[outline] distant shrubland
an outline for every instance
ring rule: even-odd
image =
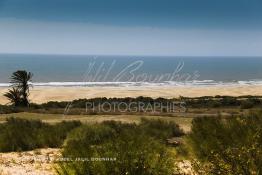
[[[125,113],[136,114],[141,114],[145,112],[150,113],[154,112],[162,115],[170,113],[185,112],[189,109],[195,109],[212,108],[217,109],[224,108],[241,109],[262,108],[262,96],[241,96],[237,97],[225,96],[217,96],[213,97],[209,96],[205,96],[203,97],[198,97],[192,98],[184,97],[169,99],[162,98],[158,98],[154,99],[149,97],[142,97],[132,98],[128,97],[124,98],[104,98],[82,99],[75,100],[71,102],[66,101],[62,102],[51,101],[46,103],[41,104],[37,104],[31,103],[29,108],[0,105],[0,113],[26,112],[47,113],[60,114],[64,113],[69,104],[71,105],[66,114],[77,114],[75,115],[84,114],[94,115],[105,114],[122,114],[120,105],[120,109],[112,110],[106,110],[116,104],[125,104],[129,106],[128,110],[125,111]],[[136,104],[148,107],[141,110],[135,110],[137,106],[131,104]],[[157,103],[162,105],[162,107],[151,109],[153,108],[149,108]],[[103,111],[99,110],[100,104],[107,104],[103,106],[105,110]],[[171,108],[172,104],[176,104],[175,107]],[[121,106],[124,107],[124,105]]]

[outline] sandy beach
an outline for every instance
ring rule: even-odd
[[[189,87],[187,86],[183,87],[181,86],[177,87],[173,86],[167,87],[35,87],[31,90],[30,94],[30,98],[31,102],[38,103],[44,103],[50,101],[68,101],[76,99],[84,98],[107,97],[131,97],[146,96],[154,98],[161,97],[166,98],[170,98],[182,96],[187,97],[212,96],[219,95],[237,96],[248,95],[262,95],[262,85],[235,85],[233,86],[223,86]],[[0,88],[0,104],[4,104],[9,103],[3,95],[7,90],[9,88]]]

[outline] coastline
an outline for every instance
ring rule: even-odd
[[[46,87],[41,86],[33,87],[30,92],[30,101],[34,103],[45,103],[49,101],[69,101],[84,98],[89,98],[104,97],[111,98],[115,97],[117,98],[132,97],[145,96],[155,98],[161,97],[166,98],[176,98],[180,96],[189,97],[214,96],[218,95],[233,96],[240,96],[247,95],[258,96],[262,96],[262,85],[226,85],[221,86],[161,86],[154,86],[152,87],[148,86],[126,87],[115,87],[107,86],[99,87],[95,86],[91,87],[75,86],[66,87],[60,86],[44,86]],[[0,104],[7,104],[8,102],[3,95],[7,91],[8,87],[0,87]]]

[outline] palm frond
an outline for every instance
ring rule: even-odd
[[[21,102],[21,93],[18,89],[14,88],[10,89],[9,88],[8,93],[7,91],[4,95],[10,102],[16,106]]]
[[[23,85],[28,84],[28,82],[32,80],[33,74],[30,72],[28,72],[24,70],[19,70],[15,72],[14,72],[12,76],[11,75],[11,79],[10,83],[18,85]]]

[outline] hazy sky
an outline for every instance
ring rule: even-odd
[[[194,56],[207,55],[217,56],[224,55],[234,56],[245,55],[262,56],[262,0],[0,0],[0,53],[33,53],[56,54],[101,54],[134,55],[190,55]]]

